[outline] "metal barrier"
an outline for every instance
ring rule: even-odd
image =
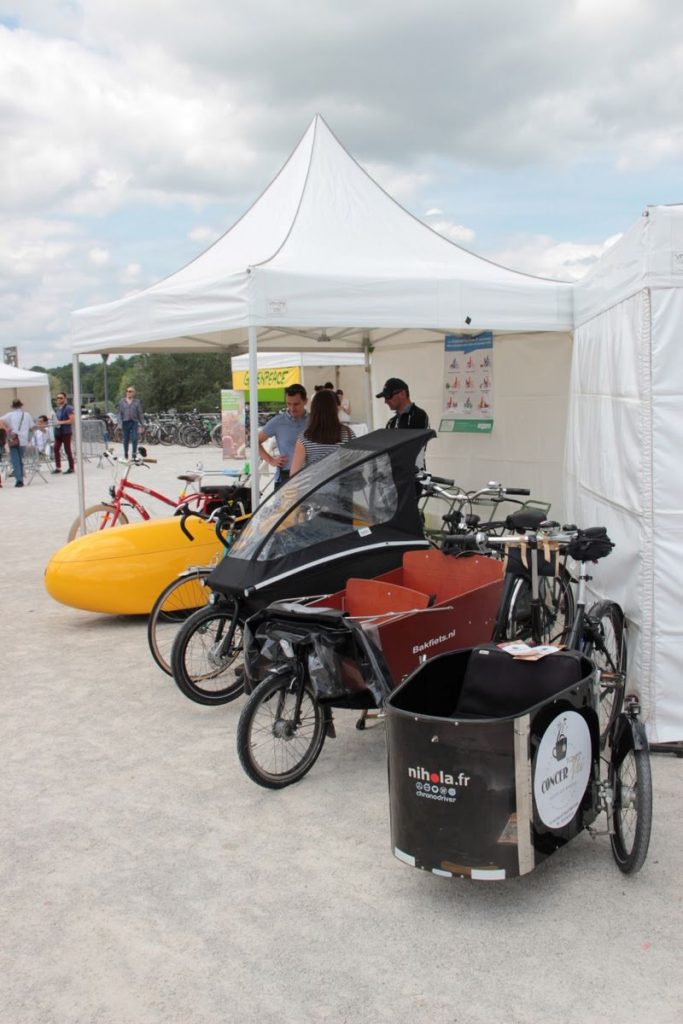
[[[104,452],[106,448],[105,424],[102,420],[92,419],[85,419],[81,421],[81,441],[82,447],[81,454],[84,459],[88,461],[94,458],[98,458],[98,465],[101,465]]]

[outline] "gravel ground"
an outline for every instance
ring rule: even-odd
[[[329,741],[307,779],[279,793],[262,790],[247,779],[236,760],[234,734],[243,699],[214,710],[189,702],[153,663],[147,649],[144,619],[100,616],[54,604],[42,587],[43,570],[77,512],[75,477],[51,476],[22,489],[1,489],[3,638],[2,827],[1,1018],[9,1024],[212,1024],[233,1020],[251,1024],[320,1021],[402,1024],[486,1024],[679,1022],[682,989],[678,932],[681,916],[680,760],[662,754],[654,758],[655,819],[649,859],[639,876],[625,877],[614,867],[607,838],[583,834],[525,878],[490,884],[447,880],[413,870],[390,855],[384,729],[354,730],[354,713],[337,713],[338,738]],[[201,460],[220,469],[217,450],[155,449],[160,461],[143,479],[172,490],[174,474]],[[86,465],[87,500],[90,504],[105,495],[110,473],[93,462]]]

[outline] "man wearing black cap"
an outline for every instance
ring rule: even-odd
[[[429,421],[427,413],[422,409],[411,402],[407,383],[399,378],[388,378],[381,392],[376,395],[377,398],[384,398],[385,402],[394,415],[386,424],[386,429],[429,429]]]

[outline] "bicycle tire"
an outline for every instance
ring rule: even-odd
[[[558,576],[539,576],[539,595],[541,602],[542,631],[538,641],[542,643],[563,643],[569,634],[574,617],[574,597],[569,575],[563,572]],[[529,639],[532,634],[531,607],[531,582],[526,576],[519,576],[511,593],[509,605],[505,620],[505,635],[500,639],[507,640],[518,640]]]
[[[298,726],[287,715],[293,712],[297,694],[292,689],[293,677],[291,673],[271,673],[255,688],[240,715],[237,730],[237,752],[244,771],[252,781],[266,788],[279,789],[298,781],[306,775],[317,759],[322,749],[326,734],[325,714],[309,684],[305,686],[301,707],[301,719]]]
[[[223,443],[222,432],[222,423],[218,422],[211,430],[210,437],[211,443],[215,445],[216,447],[221,448]]]
[[[145,439],[145,443],[149,445],[156,445],[160,444],[161,436],[161,431],[159,425],[156,423],[148,423],[146,426]]]
[[[148,644],[154,661],[163,672],[172,676],[171,659],[172,647],[179,628],[185,620],[199,608],[204,606],[208,598],[208,591],[201,585],[212,570],[208,568],[199,568],[192,572],[185,573],[172,581],[164,588],[156,600],[149,617],[147,627]]]
[[[650,758],[647,746],[636,749],[633,734],[634,723],[629,721],[618,746],[613,750],[608,773],[608,780],[613,794],[613,821],[614,831],[610,838],[613,856],[620,870],[625,874],[632,874],[640,870],[647,856],[651,829],[653,800]]]
[[[203,433],[200,428],[189,425],[180,429],[178,436],[178,443],[190,448],[194,448],[199,447],[202,443],[203,437]]]
[[[599,688],[599,727],[601,742],[603,748],[615,720],[622,710],[627,666],[627,651],[624,614],[619,605],[611,601],[601,601],[593,605],[587,614],[587,618],[595,623],[584,646],[584,651],[596,666],[600,673]]]
[[[172,674],[178,688],[190,699],[201,704],[212,706],[228,703],[243,693],[243,678],[229,671],[242,650],[242,622],[237,620],[234,630],[230,631],[233,619],[233,608],[231,604],[224,603],[220,605],[211,604],[199,609],[190,616],[179,629],[172,648],[171,663]],[[227,673],[227,678],[220,680]]]
[[[81,530],[80,516],[76,518],[69,529],[68,538],[69,543],[78,536],[97,532],[102,529],[111,528],[112,526],[127,525],[129,520],[123,511],[119,511],[116,521],[112,522],[114,511],[113,507],[104,503],[100,503],[86,508],[84,513],[85,521],[85,531]]]
[[[160,424],[160,443],[164,446],[170,446],[178,442],[178,432],[175,424],[165,423],[167,424]]]

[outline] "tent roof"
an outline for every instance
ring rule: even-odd
[[[49,387],[49,379],[46,373],[32,371],[15,367],[11,365],[0,363],[0,388],[14,388]]]
[[[575,286],[574,297],[576,326],[584,323],[644,288],[683,288],[683,204],[648,206],[640,218],[601,258]]]
[[[348,154],[320,116],[315,117],[302,139],[269,187],[225,235],[188,265],[144,291],[105,305],[78,310],[72,316],[72,335],[75,353],[209,350],[228,346],[233,352],[245,349],[249,325],[258,327],[259,348],[296,349],[317,347],[317,336],[326,328],[337,349],[359,349],[369,330],[373,346],[404,328],[451,330],[567,330],[572,328],[571,285],[521,274],[471,254],[437,234],[399,206]]]
[[[0,416],[9,408],[10,402],[16,398],[20,399],[34,416],[44,413],[49,413],[51,409],[49,377],[46,373],[32,371],[0,363],[0,410]]]

